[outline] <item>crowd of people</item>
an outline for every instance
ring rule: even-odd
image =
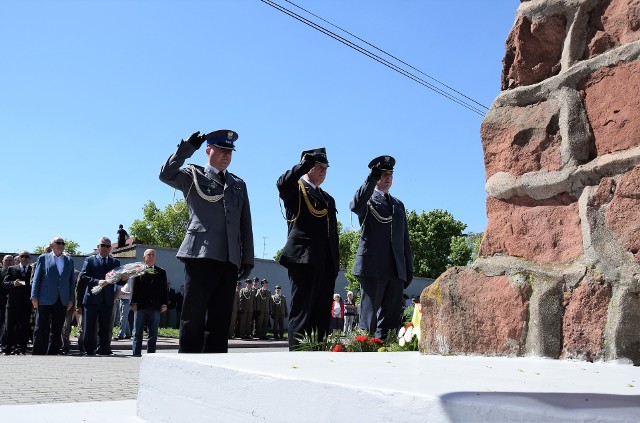
[[[26,251],[21,251],[17,256],[4,255],[0,269],[0,346],[3,355],[26,355],[30,348],[33,355],[49,355],[68,354],[71,349],[71,333],[73,325],[77,327],[78,349],[81,355],[111,355],[111,341],[131,339],[133,356],[141,355],[142,339],[145,333],[147,337],[147,352],[154,353],[159,327],[179,327],[183,294],[172,289],[169,284],[164,270],[155,264],[155,252],[152,248],[145,251],[143,257],[145,273],[129,279],[125,277],[113,285],[107,281],[107,274],[120,266],[119,260],[111,255],[111,240],[106,237],[101,238],[94,254],[86,258],[80,272],[75,270],[73,260],[64,250],[65,242],[61,237],[55,237],[35,262],[31,263],[31,255]],[[120,325],[117,335],[112,337],[113,327]]]
[[[290,350],[296,350],[302,335],[312,335],[321,341],[332,331],[350,331],[356,313],[352,298],[345,301],[333,296],[339,268],[339,242],[336,204],[334,198],[321,188],[328,174],[329,162],[325,147],[301,151],[300,160],[278,178],[276,185],[288,226],[287,239],[278,261],[287,270],[291,288],[289,304],[278,291],[272,295],[264,278],[259,289],[255,279],[248,280],[255,263],[250,203],[245,180],[228,171],[238,136],[235,131],[224,129],[201,135],[197,131],[181,142],[160,169],[159,180],[184,194],[189,213],[186,233],[175,257],[184,262],[185,275],[183,305],[180,320],[179,353],[227,353],[229,337],[266,339],[269,322],[272,317],[275,339],[283,338],[283,319],[288,316],[288,342]],[[121,312],[125,316],[127,306],[134,311],[134,355],[140,354],[139,327],[146,327],[149,333],[148,351],[152,352],[161,315],[169,310],[168,284],[164,270],[155,265],[155,251],[147,250],[144,255],[145,264],[155,271],[135,277],[131,286],[127,287],[127,277],[108,285],[105,275],[120,265],[118,259],[110,255],[111,243],[107,237],[100,240],[95,254],[86,259],[78,277],[74,276],[72,260],[62,254],[65,240],[57,238],[51,242],[52,251],[38,258],[36,268],[21,266],[30,262],[27,251],[18,256],[19,265],[8,265],[2,287],[8,291],[3,338],[11,341],[3,346],[5,353],[24,353],[24,326],[31,307],[37,309],[34,333],[34,353],[55,354],[60,350],[58,339],[74,307],[82,329],[82,349],[86,355],[110,354],[115,305],[119,297]],[[414,269],[404,204],[390,193],[396,160],[386,154],[370,160],[368,176],[355,193],[348,207],[357,215],[361,228],[361,237],[351,273],[357,277],[361,287],[357,326],[382,339],[400,326],[404,289],[412,282]],[[205,144],[205,166],[184,163]],[[121,224],[118,233],[118,246],[125,245],[128,235]],[[136,299],[136,284],[154,286],[137,290],[146,293],[146,298]],[[124,321],[116,339],[129,337]],[[30,281],[33,270],[36,277],[32,285]]]
[[[229,339],[237,338],[244,339],[269,339],[268,331],[271,327],[273,334],[273,339],[279,340],[284,339],[284,319],[288,317],[288,307],[286,298],[282,293],[281,285],[275,285],[275,293],[271,293],[268,286],[269,282],[265,279],[260,280],[257,276],[252,279],[246,279],[244,288],[239,280],[236,285],[236,293],[234,298],[228,335]]]

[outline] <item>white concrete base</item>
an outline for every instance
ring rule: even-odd
[[[256,355],[234,354],[191,355],[181,354],[153,354],[143,356],[140,373],[140,387],[137,402],[137,416],[150,422],[190,422],[209,421],[240,422],[259,421],[274,422],[397,421],[414,422],[561,421],[636,422],[640,420],[640,368],[624,364],[563,361],[529,358],[461,357],[423,356],[416,352],[384,353],[275,352]]]
[[[123,400],[118,401],[59,403],[37,404],[27,404],[5,405],[0,406],[0,421],[5,422],[44,423],[71,423],[75,422],[90,423],[147,423],[143,420],[136,417],[136,400]]]

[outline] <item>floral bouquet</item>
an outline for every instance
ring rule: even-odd
[[[349,334],[345,335],[338,333],[329,333],[325,339],[318,339],[317,334],[313,331],[310,336],[306,334],[297,337],[299,344],[294,348],[299,351],[319,351],[342,352],[368,352],[385,351],[384,341],[376,337],[370,336],[367,331],[357,328]]]
[[[129,263],[109,271],[104,277],[108,284],[114,284],[120,281],[124,277],[130,278],[142,275],[146,273],[155,273],[152,267],[146,267],[145,262],[135,262],[133,263]],[[90,290],[94,294],[99,293],[103,287],[99,285],[97,285]]]
[[[408,350],[413,351],[418,349],[418,331],[414,327],[413,323],[409,322],[398,331],[398,343],[400,347],[404,350]]]

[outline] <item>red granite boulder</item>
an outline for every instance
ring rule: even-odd
[[[487,178],[500,171],[507,172],[515,176],[519,176],[525,173],[545,169],[550,171],[559,169],[561,164],[560,146],[561,140],[559,129],[558,120],[560,109],[556,101],[551,100],[524,107],[514,107],[508,106],[494,110],[481,124],[481,136],[484,153],[485,173]]]
[[[616,236],[625,249],[635,255],[637,260],[640,260],[640,168],[637,167],[623,175],[618,184],[612,199],[605,212],[605,224]]]
[[[578,88],[582,95],[586,112],[594,134],[596,151],[598,156],[609,153],[628,149],[640,145],[640,94],[640,60],[628,63],[622,63],[617,66],[599,69],[579,84]]]
[[[601,3],[591,12],[587,27],[587,43],[584,56],[587,59],[611,49],[640,39],[640,0],[608,0]]]
[[[612,294],[611,286],[590,275],[571,292],[566,294],[565,301],[566,305],[563,320],[563,348],[562,357],[567,358],[574,358],[593,361],[603,358],[604,338],[604,331],[607,320],[607,311]]]
[[[519,355],[524,344],[528,299],[530,292],[530,285],[513,283],[510,279],[504,276],[488,277],[465,267],[449,269],[424,291],[421,298],[422,307],[422,351],[426,353],[443,354],[462,354]]]
[[[544,263],[559,263],[568,262],[578,257],[582,252],[582,236],[577,199],[568,194],[561,194],[545,200],[535,200],[528,197],[513,197],[507,200],[500,200],[487,196],[487,207],[488,223],[479,252],[480,256],[486,257],[498,254],[520,257]]]
[[[519,16],[506,41],[506,52],[503,62],[501,89],[504,90],[524,85],[529,85],[537,83],[559,73],[561,67],[560,61],[566,30],[566,17],[558,15],[543,17],[532,22],[527,16]]]

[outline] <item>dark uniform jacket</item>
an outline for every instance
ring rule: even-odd
[[[2,282],[7,275],[9,270],[9,266],[4,267],[0,266],[0,313],[3,313],[4,309],[6,305],[8,294],[8,289],[5,289]],[[2,321],[4,314],[0,317],[0,321]],[[2,329],[0,324],[0,326],[0,332]]]
[[[132,290],[131,305],[137,305],[137,310],[151,309],[160,310],[162,305],[167,305],[168,301],[168,284],[166,271],[158,266],[154,266],[154,273],[146,273],[132,279]]]
[[[288,238],[278,262],[285,267],[292,263],[309,264],[317,268],[324,266],[329,262],[331,266],[327,271],[337,276],[339,270],[337,212],[334,199],[319,187],[317,191],[305,181],[300,179],[305,174],[313,167],[313,163],[303,163],[296,165],[280,177],[277,182],[278,193],[284,203],[288,222]],[[309,206],[318,211],[327,210],[326,215],[318,217],[313,214]]]
[[[100,280],[105,280],[106,273],[120,266],[119,260],[109,256],[107,258],[107,266],[105,270],[102,265],[102,258],[98,255],[92,255],[85,259],[80,275],[81,282],[80,285],[85,288],[81,296],[83,306],[90,305],[95,305],[102,304],[113,305],[116,291],[117,291],[117,285],[123,285],[127,282],[118,282],[115,284],[109,284],[103,287],[97,294],[93,294],[90,290],[98,284]],[[80,293],[78,293],[78,298],[80,301]]]
[[[31,302],[30,298],[31,290],[31,281],[32,267],[27,265],[25,273],[22,273],[20,265],[9,266],[8,272],[2,282],[2,286],[8,293],[6,308],[19,308],[24,307],[31,308]],[[25,282],[25,285],[14,286],[14,281],[20,280]]]
[[[353,275],[384,279],[396,277],[403,281],[407,281],[407,273],[414,273],[412,252],[409,240],[409,236],[405,206],[401,201],[390,195],[391,205],[380,191],[375,191],[376,181],[369,176],[364,184],[357,190],[350,204],[350,209],[357,214],[362,230],[361,237],[352,271]]]
[[[187,158],[191,157],[196,150],[190,143],[182,141],[179,145],[177,151],[170,157],[162,168],[159,176],[161,181],[177,189],[182,191],[189,208],[189,220],[186,234],[177,254],[177,258],[208,258],[223,262],[229,262],[239,266],[254,268],[254,248],[250,207],[246,184],[241,178],[229,172],[226,173],[226,187],[217,174],[205,174],[204,167],[193,165],[180,169]],[[224,197],[216,201],[208,201],[202,195],[212,198],[224,193]]]

